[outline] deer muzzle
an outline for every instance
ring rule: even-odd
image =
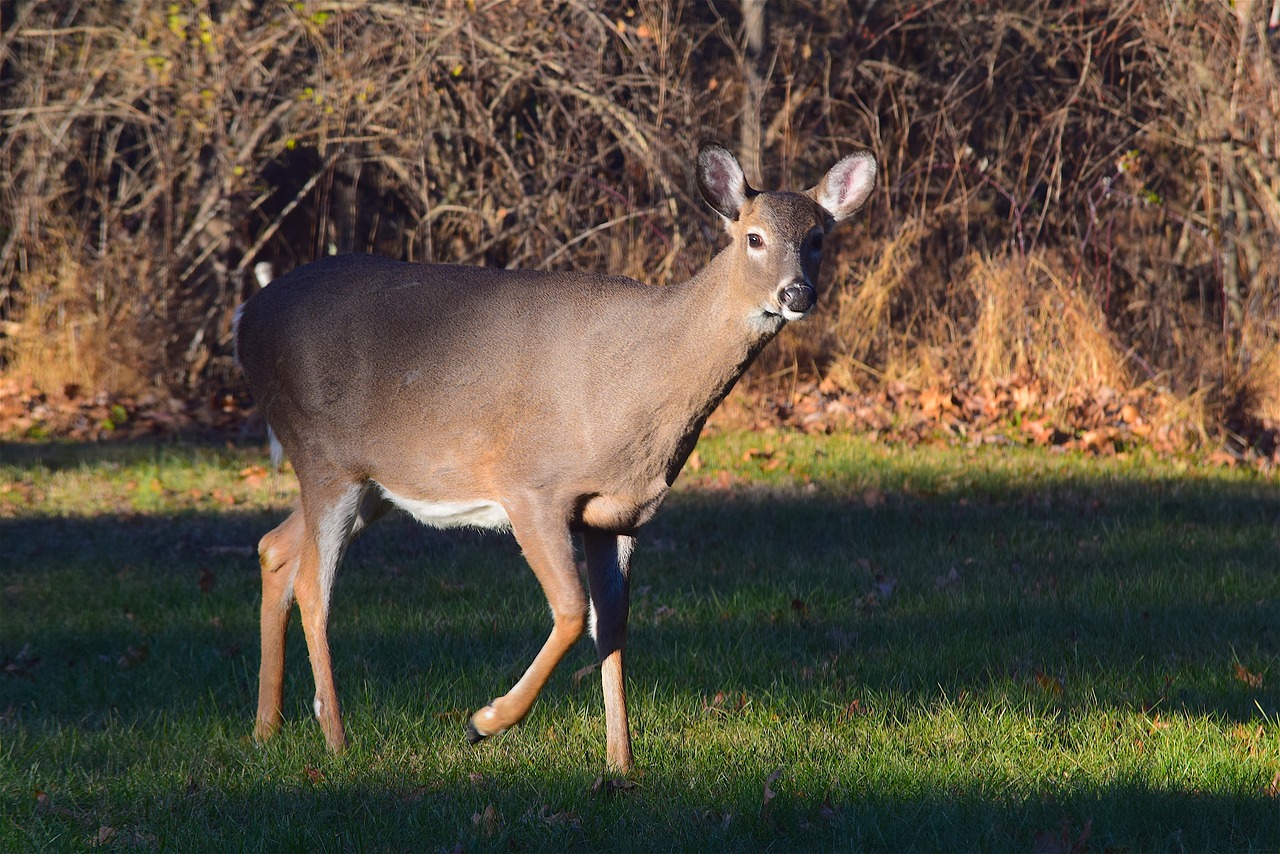
[[[790,319],[796,319],[805,315],[816,305],[816,292],[810,285],[802,281],[793,283],[786,286],[781,290],[778,296],[779,304],[783,311],[784,316]]]

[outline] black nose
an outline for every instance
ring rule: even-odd
[[[802,282],[790,284],[783,289],[780,300],[783,306],[790,311],[800,314],[807,312],[816,304],[816,294],[813,288]]]

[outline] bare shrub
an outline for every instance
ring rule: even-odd
[[[331,251],[375,251],[399,257],[504,266],[595,268],[665,284],[703,263],[719,227],[695,196],[687,163],[701,139],[759,139],[762,185],[806,188],[837,155],[866,145],[876,149],[882,176],[860,232],[831,242],[824,312],[788,333],[757,367],[755,388],[790,387],[808,373],[853,390],[893,380],[924,385],[1031,370],[1054,382],[1144,383],[1184,397],[1242,436],[1280,410],[1273,365],[1280,334],[1280,81],[1268,3],[1162,0],[847,2],[811,0],[771,5],[748,45],[738,3],[647,0],[631,6],[559,2],[295,3],[94,4],[47,0],[18,4],[0,32],[0,322],[0,367],[114,390],[144,384],[201,393],[239,383],[228,352],[231,311],[255,286],[251,270],[265,260],[278,272]]]
[[[110,342],[153,383],[190,388],[232,377],[228,343],[232,310],[253,287],[252,267],[265,260],[281,271],[330,251],[377,251],[402,257],[509,266],[568,266],[588,258],[661,281],[678,274],[680,205],[690,199],[667,159],[683,153],[662,138],[666,127],[690,128],[697,121],[685,75],[693,38],[665,3],[618,20],[582,6],[553,4],[550,14],[531,5],[443,3],[427,7],[330,3],[247,5],[80,4],[28,3],[5,35],[3,140],[0,144],[0,197],[9,213],[0,234],[0,308],[25,338],[62,336],[70,315],[42,312],[40,292],[60,261],[49,240],[58,223],[68,223],[60,250],[77,265],[85,303],[98,324],[111,320]],[[76,379],[111,387],[114,375],[84,363]],[[124,259],[148,259],[145,269],[121,267]],[[18,366],[12,342],[6,348],[7,370]],[[109,314],[106,305],[137,307]]]
[[[1058,259],[1039,251],[1027,258],[974,256],[962,284],[972,293],[974,323],[969,333],[966,378],[976,384],[989,384],[1020,376],[1034,380],[1051,395],[1061,395],[1078,388],[1093,390],[1102,387],[1123,388],[1129,386],[1124,360],[1105,321],[1104,314],[1088,292],[1070,286],[1069,273]]]
[[[829,368],[829,379],[846,388],[854,389],[869,383],[873,385],[885,375],[869,365],[886,366],[891,360],[888,350],[892,345],[894,300],[911,288],[920,263],[920,244],[926,232],[919,222],[909,222],[882,243],[880,256],[873,267],[864,271],[852,282],[853,277],[839,276],[833,286],[834,316],[830,326],[836,355]],[[899,350],[904,343],[910,349],[909,342],[899,342]]]

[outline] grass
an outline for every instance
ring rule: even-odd
[[[285,729],[262,748],[248,739],[255,697],[257,576],[252,543],[283,515],[296,490],[290,475],[262,475],[259,449],[168,446],[0,445],[0,850],[114,850],[708,850],[1273,851],[1280,847],[1280,593],[1277,483],[1252,474],[1142,458],[1106,460],[1028,450],[882,447],[859,438],[736,434],[703,441],[697,462],[641,541],[629,645],[637,787],[602,785],[604,730],[598,675],[573,676],[594,661],[587,642],[573,650],[522,727],[472,748],[462,739],[466,715],[515,681],[549,629],[543,598],[510,537],[428,530],[399,517],[381,522],[353,544],[337,584],[331,634],[352,749],[331,757],[309,715],[310,678],[299,630],[291,631]]]

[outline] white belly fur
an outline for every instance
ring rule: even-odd
[[[507,530],[511,527],[510,520],[505,510],[499,503],[487,500],[453,501],[432,502],[406,498],[398,495],[378,484],[379,488],[385,497],[396,506],[426,525],[437,528],[468,527]]]

